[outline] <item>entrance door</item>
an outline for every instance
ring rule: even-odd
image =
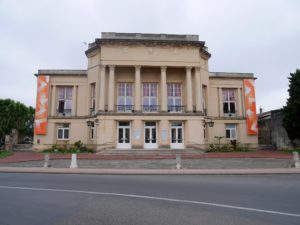
[[[171,142],[170,147],[173,149],[183,149],[184,147],[184,141],[183,136],[184,138],[183,129],[183,123],[181,122],[172,122],[171,125]]]
[[[157,135],[156,126],[156,122],[145,122],[144,133],[144,148],[147,149],[156,149],[157,147]]]
[[[119,122],[118,127],[118,141],[117,148],[122,149],[130,149],[131,147],[131,137],[130,139],[131,133],[130,126],[130,122]]]

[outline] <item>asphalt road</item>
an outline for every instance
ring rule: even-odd
[[[180,225],[199,224],[209,225],[254,224],[277,224],[300,225],[300,175],[236,176],[187,176],[163,175],[157,176],[77,175],[31,174],[25,174],[1,173],[0,178],[0,225],[44,225],[53,224],[57,225],[66,224],[74,225],[95,224],[113,225],[118,224],[130,225],[153,224],[157,225],[162,224]]]

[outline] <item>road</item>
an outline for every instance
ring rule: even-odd
[[[256,176],[252,175],[238,176],[231,175],[215,176],[189,176],[177,175],[142,176],[132,175],[128,176],[108,175],[85,175],[31,174],[1,173],[0,178],[0,225],[7,225],[51,225],[60,225],[65,224],[74,225],[97,224],[113,225],[118,224],[132,225],[151,224],[157,225],[162,224],[182,225],[197,224],[232,225],[239,224],[248,225],[277,224],[300,225],[300,175],[280,175]]]

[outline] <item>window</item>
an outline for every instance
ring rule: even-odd
[[[156,112],[158,111],[158,107],[157,90],[157,84],[155,83],[143,83],[143,107],[142,105],[143,111],[150,112]]]
[[[237,138],[236,135],[236,124],[225,124],[226,134],[226,138],[231,140],[235,140]]]
[[[90,91],[91,89],[90,100],[90,112],[92,115],[95,114],[95,110],[96,106],[95,104],[96,100],[96,92],[95,83],[93,83],[89,86],[91,87]]]
[[[58,113],[64,115],[71,114],[72,110],[72,94],[73,88],[71,87],[58,87]]]
[[[133,110],[133,85],[130,83],[119,83],[118,86],[118,101],[117,110],[120,112],[128,112]]]
[[[94,140],[95,130],[95,126],[94,122],[92,122],[90,128],[90,139],[93,140]]]
[[[236,101],[235,94],[235,89],[231,88],[225,88],[227,89],[222,89],[223,97],[223,110],[224,116],[234,116],[236,112],[236,108],[235,99]]]
[[[171,83],[167,84],[168,102],[168,111],[173,112],[180,112],[182,111],[181,92],[181,84],[177,83]]]
[[[207,98],[207,87],[206,85],[202,85],[202,97],[203,107],[203,111],[204,115],[207,115],[207,102],[206,104]]]
[[[69,124],[58,124],[57,133],[57,139],[62,140],[68,140],[69,138]]]

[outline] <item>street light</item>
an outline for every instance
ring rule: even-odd
[[[214,125],[214,121],[212,119],[208,119],[208,120],[203,119],[203,125],[205,128],[208,124],[209,127],[213,127]]]

